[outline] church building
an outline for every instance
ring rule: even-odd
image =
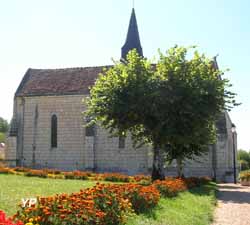
[[[9,133],[6,155],[6,160],[10,166],[22,166],[34,168],[52,168],[64,170],[90,170],[100,172],[120,172],[129,174],[150,173],[152,166],[152,154],[150,146],[144,146],[139,149],[134,149],[130,137],[123,138],[115,137],[111,138],[109,133],[102,128],[97,126],[88,128],[84,127],[86,120],[83,116],[82,112],[86,109],[82,100],[89,95],[89,88],[93,86],[98,75],[105,68],[109,68],[110,66],[105,66],[70,68],[58,69],[28,69],[15,93],[14,99],[13,116]],[[185,176],[208,176],[216,178],[219,181],[232,181],[235,171],[236,139],[236,135],[231,131],[232,123],[227,112],[224,112],[217,123],[217,144],[210,146],[207,154],[192,161],[185,161],[184,172]],[[143,56],[143,51],[140,40],[135,12],[133,8],[132,11],[126,41],[121,50],[121,59],[124,59],[129,50],[136,48],[139,54]],[[166,175],[176,175],[177,171],[175,163],[166,168]]]

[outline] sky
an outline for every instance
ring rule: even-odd
[[[24,74],[28,68],[55,68],[78,67],[108,65],[112,64],[112,59],[120,60],[121,48],[125,41],[133,0],[35,0],[0,0],[0,116],[10,121],[12,117],[14,94]],[[250,100],[249,96],[250,90],[250,77],[249,73],[250,55],[250,28],[249,24],[250,18],[250,0],[211,0],[207,1],[201,0],[156,0],[152,1],[146,0],[135,0],[135,8],[144,56],[151,59],[157,56],[157,48],[163,52],[177,44],[184,46],[197,45],[199,51],[204,52],[209,58],[219,54],[217,59],[220,69],[230,69],[225,76],[233,85],[232,91],[237,93],[236,101],[243,103],[230,112],[231,120],[236,124],[238,136],[238,148],[250,150]]]

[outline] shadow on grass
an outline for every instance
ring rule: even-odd
[[[191,188],[193,189],[188,190],[189,192],[195,195],[206,196],[211,196],[211,192],[212,193],[214,192],[217,196],[218,188],[216,184],[217,183],[210,182],[209,184],[198,186],[200,187]]]
[[[237,190],[240,189],[244,189],[245,187],[232,185],[225,184],[227,185],[221,184],[220,183],[219,188],[224,189],[233,189]]]
[[[216,204],[216,197],[215,197],[218,190],[216,183],[210,182],[209,184],[203,185],[202,185],[198,187],[193,188],[187,191],[188,192],[194,195],[203,196],[214,196],[214,204]],[[156,212],[163,209],[163,207],[158,204],[155,208],[139,213],[149,219],[157,220]],[[180,193],[176,195],[178,196],[168,197],[161,197],[165,199],[170,199],[174,200],[177,199]]]
[[[156,215],[156,211],[160,209],[161,209],[161,208],[158,204],[155,208],[143,211],[144,212],[139,212],[141,213],[136,215],[142,215],[149,219],[150,218],[154,219],[155,221],[157,219]]]

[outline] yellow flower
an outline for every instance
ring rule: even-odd
[[[27,223],[24,225],[33,225],[33,223],[31,222]]]

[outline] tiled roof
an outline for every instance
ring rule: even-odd
[[[104,68],[111,68],[110,64],[109,66],[89,67],[70,68],[60,69],[28,69],[23,78],[14,96],[30,96],[67,95],[85,94],[89,94],[89,88],[94,85],[99,73],[103,72]],[[212,62],[214,66],[217,70],[218,66],[216,60],[216,59]],[[155,68],[155,64],[152,64],[153,68]]]
[[[99,73],[103,72],[103,68],[110,68],[110,66],[101,66],[99,67],[72,68],[58,69],[28,69],[21,82],[16,92],[15,96],[31,96],[54,95],[59,95],[82,94],[89,94],[89,87],[93,86],[97,77]]]

